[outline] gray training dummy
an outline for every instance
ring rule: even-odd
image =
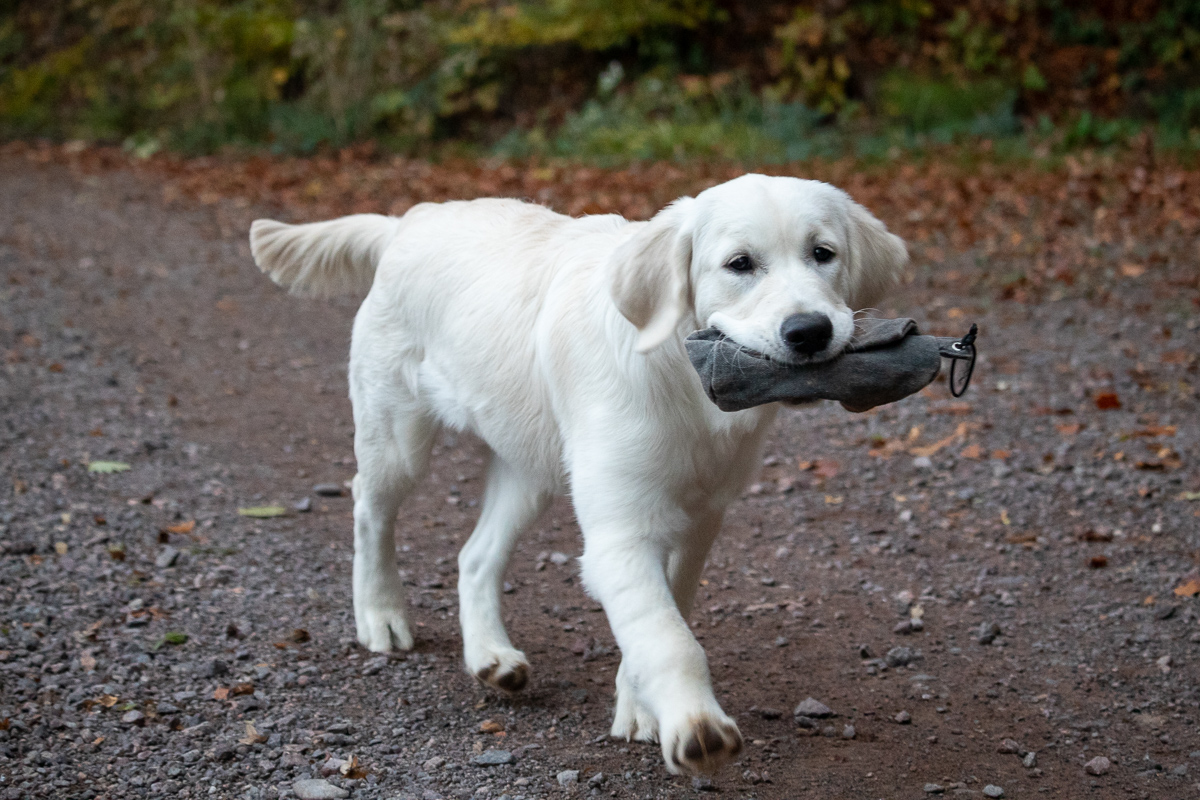
[[[713,327],[690,334],[685,342],[689,357],[710,399],[723,411],[736,411],[772,402],[800,403],[822,399],[836,400],[851,412],[860,412],[902,399],[920,390],[937,378],[943,355],[963,359],[968,347],[973,358],[974,331],[963,339],[920,335],[913,319],[858,320],[854,337],[842,354],[828,361],[807,365],[788,365],[741,347]]]

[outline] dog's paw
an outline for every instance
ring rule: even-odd
[[[357,636],[360,643],[372,652],[390,652],[394,647],[402,650],[411,650],[414,642],[405,611],[401,605],[391,604],[382,606],[362,606],[355,609]]]
[[[690,717],[681,725],[662,737],[663,754],[668,768],[673,774],[711,774],[735,759],[742,749],[743,740],[735,722],[723,713],[713,714],[702,714]]]
[[[478,680],[487,685],[506,692],[518,692],[527,685],[530,672],[530,667],[523,652],[512,648],[498,648],[468,659],[467,668]]]
[[[638,704],[631,691],[623,691],[617,688],[614,719],[610,734],[613,738],[650,743],[658,741],[658,727],[656,718]]]

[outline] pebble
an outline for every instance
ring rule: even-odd
[[[579,770],[564,770],[557,773],[556,778],[559,785],[565,788],[577,784],[579,780]]]
[[[341,800],[349,796],[348,792],[322,779],[302,779],[294,782],[292,788],[299,800]]]
[[[931,459],[927,456],[917,456],[912,461],[912,466],[917,469],[932,469],[933,463]]]
[[[899,646],[891,649],[886,653],[885,658],[887,664],[891,667],[895,668],[907,665],[918,658],[917,654],[911,648],[904,646]]]
[[[1098,776],[1104,775],[1111,770],[1111,762],[1107,757],[1101,756],[1096,756],[1084,765],[1084,771],[1091,775]]]
[[[945,787],[937,783],[926,783],[923,788],[924,792],[928,794],[941,794],[945,792]]]
[[[697,776],[692,779],[692,786],[693,790],[703,792],[713,792],[718,791],[718,789],[711,779],[705,776]]]
[[[997,747],[997,752],[1004,754],[1018,754],[1021,750],[1019,743],[1010,738],[1004,738]]]
[[[180,555],[180,551],[172,546],[168,545],[162,549],[155,561],[155,566],[160,569],[168,568],[173,566]]]
[[[1037,757],[1035,752],[1031,751],[1023,757],[1022,763],[1025,768],[1031,769],[1037,766]]]
[[[898,623],[893,629],[893,633],[903,635],[922,631],[924,627],[923,619],[911,618]]]
[[[848,724],[844,726],[841,734],[843,739],[850,740],[854,739],[856,736],[856,730],[854,726]]]
[[[822,719],[834,716],[834,712],[827,706],[811,697],[810,696],[796,706],[794,710],[794,716],[800,717],[800,716],[818,719]]]
[[[316,495],[326,497],[340,497],[343,493],[343,487],[336,483],[323,483],[313,486],[312,490]]]
[[[511,752],[503,750],[489,750],[473,758],[471,763],[477,766],[494,766],[510,764],[514,763],[515,759]]]
[[[145,717],[143,712],[136,710],[130,710],[121,717],[121,722],[128,724],[139,724],[144,721]]]
[[[894,721],[902,725],[911,723],[912,719],[911,714],[907,711],[901,711],[893,717]]]
[[[1004,797],[1004,789],[997,785],[989,784],[984,787],[982,791],[984,795],[995,800],[995,799]]]
[[[982,645],[990,645],[1002,632],[1000,626],[994,622],[983,622],[977,632],[977,642]]]
[[[306,496],[302,498],[293,505],[294,510],[301,513],[306,513],[311,511],[313,506],[311,498]]]
[[[569,556],[560,552],[552,552],[549,557],[549,560],[554,564],[558,566],[566,565],[570,560]]]

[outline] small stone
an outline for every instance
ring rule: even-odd
[[[1171,774],[1180,777],[1185,777],[1188,773],[1188,766],[1185,764],[1181,764],[1171,769]]]
[[[314,486],[312,490],[316,495],[326,497],[340,497],[343,493],[343,487],[336,483],[322,483]]]
[[[439,756],[433,756],[425,761],[422,765],[422,768],[427,772],[432,772],[438,769],[446,763],[446,758]]]
[[[776,720],[782,718],[782,713],[780,710],[773,708],[763,708],[758,710],[759,715],[764,719],[769,720]]]
[[[927,456],[917,456],[912,461],[912,466],[916,469],[932,469],[933,463],[931,459]]]
[[[556,778],[559,785],[565,788],[578,784],[579,779],[579,770],[564,770],[557,773]]]
[[[905,646],[899,646],[891,649],[885,654],[886,663],[893,668],[905,666],[918,658],[913,649]]]
[[[990,645],[1002,632],[1001,628],[996,622],[983,622],[977,632],[977,642],[982,645]]]
[[[1154,613],[1155,618],[1161,621],[1167,620],[1173,617],[1178,610],[1179,606],[1175,605],[1167,604],[1159,607]]]
[[[941,794],[945,792],[945,787],[937,783],[926,783],[923,788],[925,793],[930,794]]]
[[[552,552],[549,557],[549,560],[554,564],[558,566],[564,566],[570,561],[570,557],[566,554],[559,552]]]
[[[305,779],[294,781],[292,788],[299,800],[341,800],[349,796],[348,792],[322,779]]]
[[[997,748],[997,753],[1008,754],[1018,754],[1021,750],[1019,743],[1009,737],[1001,740]]]
[[[693,790],[703,792],[712,792],[719,791],[711,779],[705,776],[697,776],[692,779],[692,786]]]
[[[604,784],[606,777],[603,772],[598,772],[589,777],[587,782],[589,786],[595,787]]]
[[[1004,789],[997,785],[989,784],[984,787],[982,791],[984,795],[995,800],[1004,797]]]
[[[789,641],[786,637],[782,636],[778,636],[775,641],[775,647],[784,647],[788,645]]]
[[[1107,757],[1101,756],[1096,756],[1084,765],[1085,772],[1091,775],[1100,776],[1105,774],[1111,770],[1111,762]]]
[[[856,736],[856,730],[854,726],[848,724],[843,727],[841,735],[843,739],[850,740],[854,739]]]
[[[922,631],[924,627],[923,620],[916,618],[909,618],[897,624],[893,629],[893,633],[903,635]]]
[[[319,767],[319,772],[322,777],[328,777],[334,775],[339,774],[348,761],[331,756]]]
[[[912,719],[911,714],[907,711],[901,711],[893,717],[895,722],[903,725],[911,723]]]
[[[160,569],[170,568],[174,565],[180,554],[179,550],[172,546],[168,545],[162,549],[155,561],[155,566]]]
[[[143,712],[136,710],[130,710],[121,717],[121,722],[127,724],[140,724],[145,720],[145,716]]]
[[[1023,757],[1022,763],[1025,768],[1031,769],[1037,766],[1037,757],[1035,752],[1031,751]]]
[[[489,750],[473,758],[471,763],[477,766],[483,766],[487,767],[510,764],[514,763],[515,759],[511,752],[503,750]]]
[[[311,498],[306,496],[302,498],[293,505],[294,510],[301,513],[306,513],[311,511],[313,506]]]
[[[834,712],[827,706],[811,697],[810,696],[796,706],[794,710],[794,716],[822,719],[835,716]]]

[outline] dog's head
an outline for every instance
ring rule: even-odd
[[[694,198],[682,198],[664,209],[615,251],[610,266],[611,292],[619,311],[638,328],[637,350],[645,353],[670,338],[684,318],[694,317],[698,327],[716,327],[738,344],[782,362],[798,364],[825,360],[842,351],[853,333],[853,312],[873,305],[893,286],[908,258],[904,242],[841,190],[819,181],[749,174],[705,190]]]

